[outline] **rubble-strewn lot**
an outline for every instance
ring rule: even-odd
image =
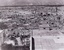
[[[53,36],[57,36],[59,35],[59,33],[54,31],[57,30],[60,32],[59,30],[63,30],[64,28],[64,6],[22,6],[20,7],[0,7],[0,29],[3,30],[3,35],[4,33],[3,40],[4,41],[6,41],[7,38],[10,38],[10,36],[14,38],[11,39],[15,38],[20,37],[22,41],[22,45],[25,46],[30,46],[30,39],[29,39],[31,34],[31,37],[33,34],[33,37],[38,36],[43,37],[43,36],[52,36],[51,38],[52,39],[45,39],[42,38],[42,40],[40,39],[40,41],[38,41],[39,39],[40,38],[36,39],[38,38],[35,38],[35,44],[36,46],[34,47],[39,48],[37,47],[41,48],[40,47],[44,49],[44,50],[50,48],[48,49],[53,50],[53,48],[58,49],[60,45],[62,49],[63,46],[64,48],[64,43],[63,45],[61,44],[56,44],[54,40],[58,40],[57,39],[53,39],[54,37]],[[48,29],[50,31],[55,30],[52,32],[48,32]],[[41,46],[38,46],[38,43],[39,43],[41,43],[39,45]],[[64,32],[61,33],[63,36]],[[45,37],[43,38],[47,38]]]
[[[22,27],[22,29],[45,29],[49,30],[58,29],[63,29],[64,27],[64,16],[63,18],[64,14],[63,16],[64,12],[62,11],[64,11],[63,7],[64,9],[64,6],[60,7],[52,7],[46,6],[48,7],[44,6],[22,6],[20,7],[0,7],[0,23],[3,22],[3,25],[8,25],[7,26],[7,28],[13,27],[14,29],[18,27]],[[0,28],[0,29],[4,29],[5,28]],[[1,19],[2,19],[2,20],[1,21]],[[6,26],[4,26],[4,27],[5,27]]]

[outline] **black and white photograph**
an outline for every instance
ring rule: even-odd
[[[64,50],[64,0],[0,0],[0,50]]]
[[[28,11],[25,10],[26,8],[25,9],[22,7],[0,7],[1,8],[0,11],[1,14],[0,19],[0,50],[30,50],[30,35],[32,31],[28,28],[29,25],[26,17],[27,15],[25,14],[29,14]],[[23,8],[24,10],[21,9]],[[26,11],[26,12],[25,13],[25,11]]]

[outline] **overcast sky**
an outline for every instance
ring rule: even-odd
[[[59,5],[57,4],[61,5],[64,5],[64,0],[0,0],[0,6],[4,6],[11,5]]]

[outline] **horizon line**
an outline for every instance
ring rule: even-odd
[[[0,6],[1,7],[16,7],[27,6],[43,6],[54,7],[59,7],[64,6],[64,5],[8,5],[4,6]]]

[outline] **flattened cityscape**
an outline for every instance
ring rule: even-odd
[[[0,7],[0,50],[64,50],[64,41],[63,43],[64,39],[64,6],[52,6],[48,5],[50,6],[38,5],[32,5],[34,6],[30,5],[32,6],[28,5],[23,5],[25,6],[21,6],[15,7],[17,6],[13,7],[15,6],[6,6]]]

